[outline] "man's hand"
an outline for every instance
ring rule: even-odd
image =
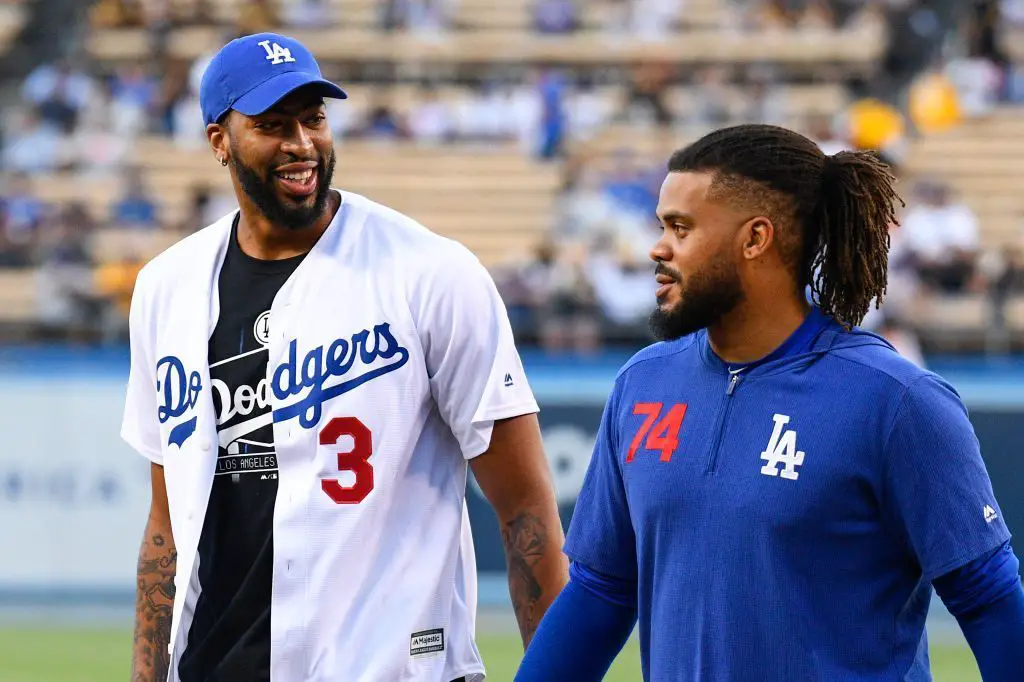
[[[495,422],[488,451],[471,460],[471,467],[481,489],[495,510],[499,520],[508,568],[509,589],[524,646],[528,645],[546,610],[568,581],[568,561],[562,550],[564,537],[536,414],[529,414]]]

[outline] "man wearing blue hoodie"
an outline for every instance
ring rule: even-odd
[[[966,411],[952,386],[900,357],[886,341],[855,327],[885,292],[889,225],[895,221],[894,180],[883,163],[867,152],[842,152],[828,157],[810,140],[780,127],[749,125],[718,130],[672,155],[656,211],[663,233],[651,253],[660,287],[652,323],[662,342],[642,350],[620,370],[604,413],[592,461],[567,536],[571,581],[544,617],[515,679],[522,682],[600,680],[638,621],[644,680],[658,682],[909,682],[930,680],[925,622],[933,585],[961,626],[986,682],[1024,681],[1024,597],[1016,558]]]

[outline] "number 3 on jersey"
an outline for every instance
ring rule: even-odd
[[[357,504],[364,500],[374,488],[374,478],[373,467],[368,461],[372,453],[372,436],[370,430],[356,417],[338,417],[330,420],[320,432],[319,443],[325,446],[337,446],[340,439],[345,436],[352,437],[352,446],[350,450],[337,452],[337,466],[339,471],[351,471],[355,476],[355,482],[350,486],[343,486],[338,479],[326,479],[322,481],[322,490],[337,504]]]
[[[633,415],[644,415],[645,419],[631,442],[625,462],[628,463],[632,461],[642,442],[645,450],[661,450],[660,462],[669,462],[678,445],[679,432],[687,409],[687,404],[676,404],[671,407],[666,415],[655,423],[661,415],[663,403],[635,403],[633,410]]]

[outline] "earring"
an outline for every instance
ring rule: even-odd
[[[228,165],[228,161],[225,157],[220,157],[219,160],[221,165],[225,167]]]

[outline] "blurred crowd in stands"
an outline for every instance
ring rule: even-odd
[[[602,163],[592,162],[579,145],[610,124],[625,123],[694,130],[745,122],[790,123],[787,74],[768,64],[687,67],[652,62],[610,71],[531,68],[460,79],[458,98],[440,95],[454,84],[439,75],[415,81],[413,102],[402,109],[381,95],[362,110],[344,102],[330,102],[329,120],[340,145],[350,138],[431,145],[518,140],[524,153],[562,165],[563,187],[548,236],[530,256],[495,268],[495,276],[519,333],[551,349],[593,350],[614,341],[632,343],[648,339],[647,322],[655,288],[648,251],[659,233],[653,214],[669,148],[652,157],[623,145]],[[99,0],[90,18],[96,27],[146,27],[152,36],[153,59],[101,73],[82,55],[37,67],[21,85],[22,106],[7,115],[3,129],[0,229],[0,268],[38,267],[42,317],[53,330],[101,328],[103,339],[123,340],[125,315],[140,257],[103,263],[89,248],[89,236],[101,223],[145,231],[171,228],[187,234],[232,209],[233,199],[198,186],[183,224],[169,225],[142,173],[132,165],[132,142],[142,135],[162,135],[185,147],[201,148],[206,139],[198,108],[198,88],[209,54],[189,63],[175,58],[164,48],[171,27],[213,23],[214,0],[192,0],[187,13],[175,12],[169,0]],[[829,154],[845,148],[879,148],[898,173],[906,139],[988,114],[999,103],[1024,103],[1024,67],[1005,55],[996,36],[1002,27],[1024,27],[1024,0],[974,2],[961,16],[962,50],[946,50],[940,13],[924,0],[727,0],[730,29],[753,32],[796,27],[842,28],[866,21],[888,22],[889,44],[875,74],[847,84],[849,106],[798,122]],[[866,325],[886,332],[910,354],[921,354],[906,323],[917,300],[932,293],[984,291],[1003,296],[1022,287],[1022,259],[1014,248],[993,255],[980,249],[978,219],[949,186],[934,178],[920,178],[901,188],[908,205],[892,235],[889,296],[884,310],[871,313]],[[686,0],[601,0],[609,38],[621,33],[657,40],[686,27]],[[33,179],[62,171],[122,178],[123,193],[102,219],[80,204],[48,205],[33,195]],[[263,30],[330,26],[339,16],[328,0],[298,0],[282,11],[269,0],[243,2],[235,25],[224,27],[224,38]],[[458,30],[454,0],[378,0],[376,29],[434,34]],[[532,3],[533,30],[544,35],[581,30],[581,1],[537,0]],[[689,86],[692,99],[680,108],[668,92],[679,84]],[[622,96],[603,96],[609,85]]]

